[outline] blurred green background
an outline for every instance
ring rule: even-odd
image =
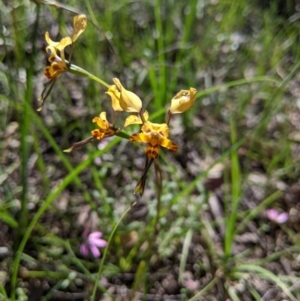
[[[294,0],[252,1],[205,0],[105,1],[4,1],[0,5],[0,138],[0,300],[119,300],[124,288],[127,300],[254,300],[298,300],[300,293],[299,224],[300,220],[299,195],[300,87],[299,58],[300,6]],[[107,145],[96,141],[67,154],[62,152],[75,142],[88,138],[95,125],[90,121],[105,109],[111,117],[111,103],[105,88],[94,81],[68,73],[62,75],[57,81],[41,112],[37,112],[39,96],[48,80],[43,73],[48,64],[44,34],[47,30],[55,42],[72,33],[73,17],[80,12],[88,17],[88,27],[74,45],[72,62],[110,84],[116,76],[127,89],[139,95],[153,122],[162,122],[173,96],[182,89],[196,88],[198,92],[194,106],[185,113],[173,117],[170,128],[170,139],[180,146],[176,154],[161,149],[159,160],[163,181],[161,198],[157,193],[154,168],[149,173],[144,195],[140,199],[132,192],[144,169],[144,150],[126,139],[112,138]],[[79,250],[83,230],[103,231],[103,237],[111,241],[102,260],[83,257]],[[284,225],[268,219],[266,211],[269,207],[289,214],[289,220]],[[120,126],[128,114],[121,113],[115,122]],[[130,134],[139,130],[137,126],[125,130]]]

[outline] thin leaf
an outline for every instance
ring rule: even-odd
[[[239,266],[238,265],[238,269],[242,271],[246,271],[253,272],[257,273],[261,277],[266,279],[272,282],[281,288],[282,290],[291,300],[296,301],[297,301],[297,299],[290,291],[286,284],[277,276],[268,270],[260,266],[251,264],[243,264]]]

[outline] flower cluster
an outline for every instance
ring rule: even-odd
[[[146,144],[145,150],[146,158],[145,168],[142,176],[135,189],[135,193],[143,194],[144,190],[147,173],[150,167],[159,155],[160,147],[176,152],[179,148],[174,142],[169,139],[169,125],[172,115],[183,113],[189,109],[195,101],[197,92],[195,88],[191,88],[188,90],[181,90],[172,98],[171,103],[165,122],[160,124],[150,122],[148,111],[143,111],[142,104],[142,100],[134,93],[124,88],[119,79],[113,77],[113,84],[109,85],[99,79],[98,82],[104,84],[108,89],[106,93],[110,96],[112,109],[115,117],[116,112],[124,111],[131,114],[126,119],[122,128],[117,127],[108,121],[106,112],[101,112],[98,117],[93,117],[92,122],[96,124],[98,128],[91,131],[91,137],[76,143],[64,152],[70,152],[79,147],[94,140],[99,140],[119,134],[119,132],[128,126],[135,124],[141,125],[141,131],[130,136],[129,141]],[[64,72],[71,71],[72,67],[70,64],[71,51],[68,62],[65,60],[64,51],[65,46],[71,45],[84,30],[87,24],[86,18],[83,14],[74,18],[74,31],[72,37],[63,38],[60,42],[54,42],[50,40],[48,32],[45,36],[49,46],[45,49],[51,52],[49,58],[50,66],[45,69],[45,74],[50,80],[40,98],[43,102],[49,94],[57,78]],[[83,72],[83,76],[90,76],[88,72]],[[56,50],[60,51],[60,57],[57,57]]]

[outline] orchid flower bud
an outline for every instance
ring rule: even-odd
[[[122,85],[118,78],[114,78],[113,80],[120,92],[120,105],[123,110],[127,112],[134,113],[138,113],[141,111],[142,107],[142,102],[140,98],[134,93],[125,89]]]
[[[171,101],[171,105],[170,110],[171,114],[175,114],[182,113],[189,109],[193,104],[196,98],[196,96],[197,90],[194,88],[190,88],[190,90],[182,90],[175,95]]]

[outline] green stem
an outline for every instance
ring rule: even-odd
[[[111,85],[108,84],[104,81],[94,75],[79,67],[73,64],[70,64],[69,67],[68,71],[71,73],[82,76],[84,76],[95,81],[99,83],[107,88],[110,88]]]
[[[162,171],[158,162],[156,161],[158,160],[154,160],[155,165],[155,172],[157,188],[157,198],[156,215],[154,231],[154,235],[153,240],[154,240],[159,230],[159,223],[161,204],[162,186]]]

